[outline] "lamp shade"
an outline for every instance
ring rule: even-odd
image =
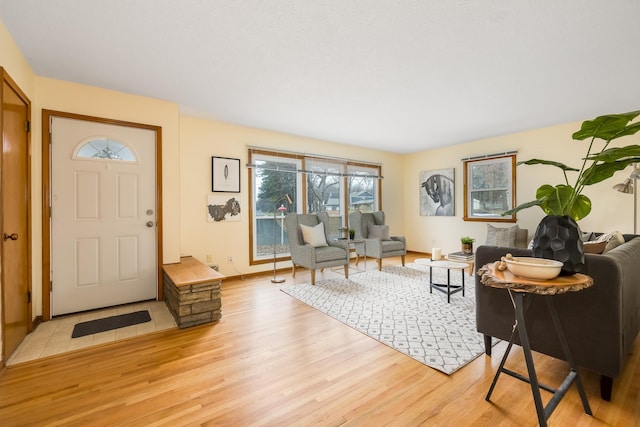
[[[620,192],[627,194],[633,194],[634,192],[634,182],[632,178],[628,178],[622,183],[620,183],[613,186],[613,189]]]

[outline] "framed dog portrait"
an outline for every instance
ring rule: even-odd
[[[455,216],[455,182],[454,178],[455,168],[445,169],[429,171],[422,171],[420,174],[420,216]]]
[[[212,159],[212,192],[225,192],[240,193],[240,159],[217,157],[213,156]]]

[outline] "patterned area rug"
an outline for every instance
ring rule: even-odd
[[[351,274],[349,279],[341,278],[317,281],[315,286],[308,284],[291,285],[282,287],[282,291],[357,330],[403,353],[428,366],[448,374],[452,374],[484,352],[483,336],[476,331],[475,314],[475,289],[473,277],[465,275],[465,296],[460,292],[451,296],[451,303],[447,303],[446,295],[436,291],[429,293],[429,267],[409,263],[406,267],[397,266],[384,268],[382,272],[375,270]],[[434,282],[446,284],[446,269],[434,268]],[[451,270],[451,284],[460,284],[462,280],[460,272]]]

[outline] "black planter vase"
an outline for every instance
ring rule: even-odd
[[[581,232],[579,227],[575,220],[568,216],[556,216],[550,215],[543,218],[536,230],[533,242],[533,256],[536,257],[556,260],[564,263],[560,275],[571,275],[575,273],[581,273],[585,271],[583,244],[581,238]]]

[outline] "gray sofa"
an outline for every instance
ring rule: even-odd
[[[601,397],[605,400],[611,400],[613,379],[620,375],[640,329],[640,239],[635,235],[624,235],[625,243],[604,254],[585,254],[586,274],[593,278],[594,285],[586,290],[553,296],[572,353],[578,366],[600,374]],[[476,273],[476,310],[477,330],[485,336],[485,350],[487,355],[491,355],[491,336],[508,341],[514,321],[514,309],[507,290],[484,286]],[[532,350],[560,359],[564,359],[547,307],[542,298],[534,296],[526,314],[527,328]],[[529,249],[488,246],[479,246],[476,251],[476,272],[486,264],[498,260],[508,252],[516,256],[532,256]]]

